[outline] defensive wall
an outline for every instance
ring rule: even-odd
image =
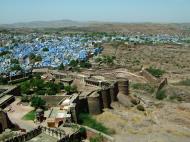
[[[10,104],[15,100],[15,96],[21,95],[20,94],[20,86],[5,85],[0,85],[0,89],[3,90],[1,94],[0,95],[0,108],[4,108]]]
[[[3,141],[6,142],[25,142],[30,140],[36,137],[42,133],[46,134],[47,135],[51,136],[57,139],[57,142],[65,142],[69,140],[69,136],[65,134],[66,133],[62,130],[50,128],[45,127],[41,126],[38,126],[38,127],[32,130],[22,134],[20,134],[17,136],[11,137],[13,138],[9,138]]]
[[[76,109],[76,111],[81,110],[79,111],[87,112],[91,114],[100,114],[103,110],[105,108],[111,108],[111,103],[115,101],[120,101],[117,96],[119,93],[123,97],[125,98],[129,93],[129,81],[126,79],[124,79],[120,78],[113,81],[106,81],[98,80],[92,77],[90,76],[92,75],[87,75],[76,73],[70,73],[60,72],[56,70],[50,70],[46,69],[42,68],[44,69],[37,69],[33,70],[33,73],[46,73],[48,72],[52,74],[58,79],[71,78],[74,80],[78,80],[86,85],[99,87],[101,89],[99,89],[94,92],[89,92],[86,96],[82,96],[82,98],[79,93],[79,108],[81,109]]]

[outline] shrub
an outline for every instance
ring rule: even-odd
[[[95,61],[96,63],[101,62],[102,62],[102,59],[99,57],[95,59]]]
[[[44,53],[45,52],[48,52],[50,50],[47,48],[43,48]]]
[[[77,87],[76,86],[66,85],[68,86],[64,86],[64,90],[69,94],[76,93],[77,91]]]
[[[149,93],[153,93],[155,89],[154,88],[154,87],[147,83],[135,83],[130,86],[134,89],[141,90],[143,90]]]
[[[2,56],[12,53],[9,51],[2,51],[1,53],[0,51],[0,56]]]
[[[8,83],[7,79],[3,77],[0,76],[0,85],[4,85]]]
[[[103,56],[102,62],[106,64],[113,64],[115,59],[115,56]]]
[[[42,57],[40,55],[36,55],[33,53],[32,52],[29,56],[29,59],[34,62],[37,62],[42,61]]]
[[[74,67],[76,67],[78,65],[78,61],[74,60],[71,60],[69,64],[69,66]]]
[[[85,68],[91,68],[92,64],[91,66],[91,63],[83,61],[81,62],[80,63],[80,67]]]
[[[23,95],[21,98],[21,102],[30,102],[30,100],[28,96],[27,95]]]
[[[137,109],[140,111],[145,111],[145,110],[144,106],[139,104],[138,106],[137,104]]]
[[[110,134],[111,132],[111,131],[100,123],[96,121],[96,120],[92,118],[93,117],[87,114],[80,114],[79,117],[82,125],[85,125],[92,128],[97,130],[106,134]]]
[[[46,91],[44,90],[37,90],[36,93],[36,95],[45,95]]]
[[[64,70],[65,68],[62,62],[58,68],[60,70]]]
[[[86,129],[84,127],[80,127],[79,131],[82,137],[85,138],[86,138]]]
[[[100,134],[94,137],[92,137],[90,138],[90,142],[104,142],[103,136]]]
[[[43,108],[45,106],[46,102],[45,100],[44,100],[40,97],[34,96],[36,97],[32,97],[31,102],[31,106],[35,107],[35,109],[41,107],[39,108]]]
[[[17,59],[11,59],[11,64],[19,64],[19,60]]]
[[[150,67],[146,69],[149,73],[153,75],[154,77],[159,78],[166,72],[163,70],[151,67]]]
[[[22,82],[21,85],[21,93],[24,94],[30,94],[30,89],[31,85],[29,81],[24,81],[26,82]]]
[[[156,95],[156,99],[161,100],[162,100],[167,97],[165,93],[165,90],[161,90],[157,92]]]
[[[21,66],[18,64],[13,64],[15,65],[11,66],[11,71],[18,71],[22,70]]]

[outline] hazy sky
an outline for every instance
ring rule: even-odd
[[[34,21],[56,20],[67,19],[81,21],[98,21],[133,22],[190,22],[190,0],[0,0],[0,24],[7,23],[23,22]]]

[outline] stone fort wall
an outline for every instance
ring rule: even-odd
[[[13,138],[9,138],[3,141],[6,142],[25,142],[32,139],[33,138],[41,134],[42,133],[44,133],[50,136],[54,137],[58,139],[57,142],[64,142],[70,138],[67,135],[66,136],[64,131],[57,130],[59,129],[54,129],[41,126],[38,127],[30,131],[23,134],[21,134],[17,136],[11,137]]]

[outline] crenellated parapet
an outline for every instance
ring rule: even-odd
[[[56,129],[44,127],[42,126],[38,126],[38,127],[32,130],[22,134],[20,134],[17,136],[11,137],[13,138],[9,138],[3,141],[6,142],[25,142],[32,139],[36,137],[42,133],[43,133],[52,137],[56,138],[57,140],[57,142],[64,142],[64,141],[69,139],[69,136],[67,135],[66,134],[63,130]]]

